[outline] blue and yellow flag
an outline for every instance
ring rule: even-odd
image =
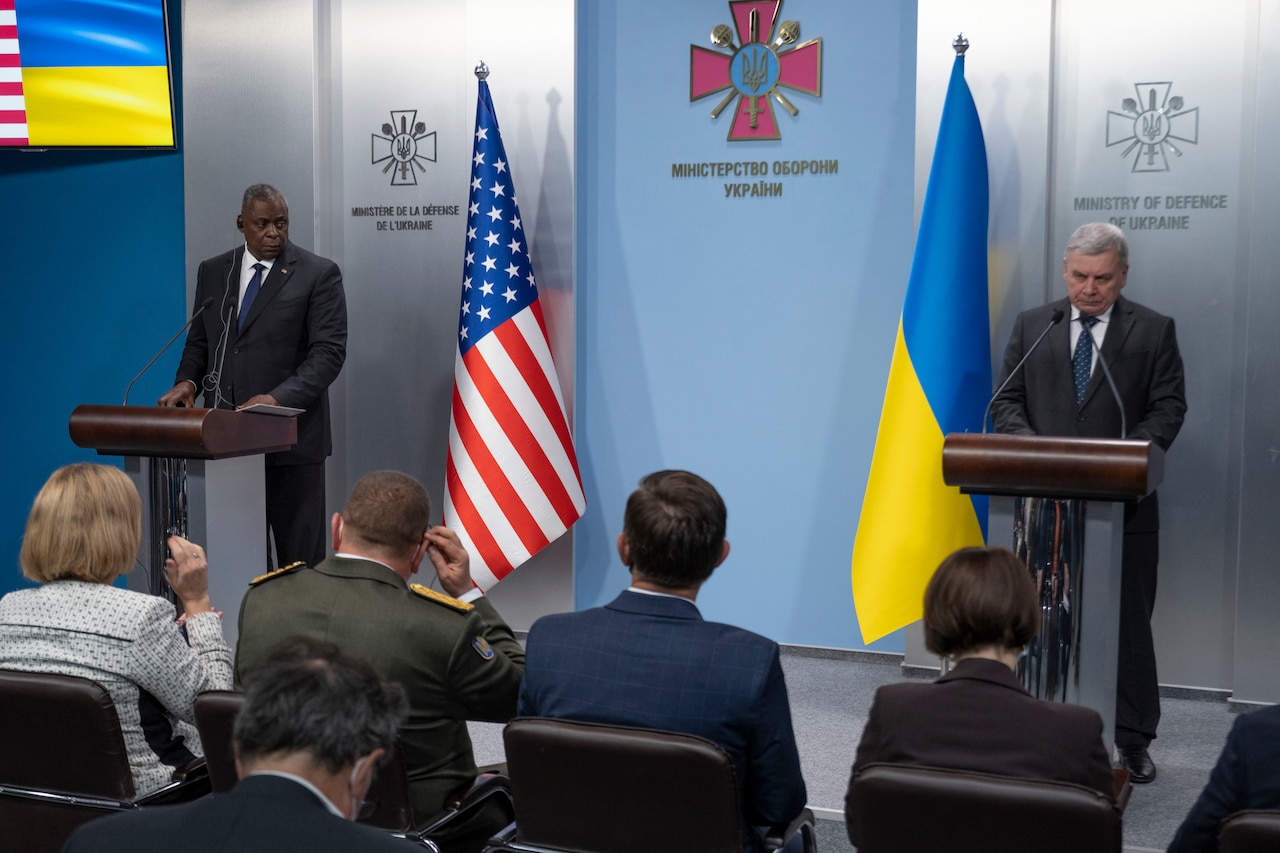
[[[25,147],[58,146],[88,147],[105,146],[173,147],[174,127],[163,0],[0,0],[0,145]]]
[[[991,390],[987,261],[988,175],[985,148],[979,117],[963,74],[964,56],[955,59],[941,120],[871,466],[852,556],[852,591],[864,642],[870,642],[921,618],[923,589],[943,557],[960,547],[984,544],[987,520],[987,497],[964,495],[943,483],[941,457],[944,435],[949,432],[978,431]]]

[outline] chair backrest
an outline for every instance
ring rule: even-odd
[[[244,700],[244,693],[232,691],[210,691],[198,695],[195,704],[196,725],[203,743],[212,789],[215,793],[228,791],[238,780],[234,757],[233,732],[235,720]],[[413,828],[413,817],[409,802],[407,777],[398,740],[397,745],[388,761],[379,767],[375,789],[371,791],[371,799],[377,799],[378,808],[371,817],[360,822],[386,829],[403,832]]]
[[[0,669],[0,784],[122,801],[133,799],[135,792],[119,718],[108,690],[87,678]]]
[[[243,693],[233,691],[210,691],[198,694],[194,707],[197,728],[203,745],[212,791],[217,794],[229,790],[238,780],[234,757],[233,738],[234,723],[244,699]]]
[[[1220,830],[1218,847],[1219,853],[1273,853],[1280,848],[1280,811],[1270,810],[1246,810],[1232,814],[1223,822]]]
[[[696,736],[636,728],[540,718],[519,718],[506,725],[504,739],[519,843],[560,850],[647,853],[656,850],[697,850],[703,853],[741,853],[743,847],[736,775],[732,760],[719,745]]]
[[[887,764],[870,764],[855,774],[846,820],[858,842],[859,853],[901,853],[905,851],[946,850],[952,853],[1014,853],[1035,849],[1039,853],[1075,853],[1082,850],[1119,853],[1122,848],[1121,813],[1110,800],[1090,788],[1069,783],[1020,779],[970,771]]]

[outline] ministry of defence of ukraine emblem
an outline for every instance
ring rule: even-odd
[[[391,110],[392,122],[382,124],[382,135],[372,133],[371,144],[371,164],[387,163],[382,170],[383,174],[391,173],[391,186],[413,186],[417,184],[417,171],[425,171],[425,161],[436,162],[437,146],[436,132],[427,133],[425,123],[416,121],[417,110]]]
[[[773,107],[774,100],[793,117],[799,112],[779,88],[786,88],[816,96],[821,96],[821,37],[798,44],[801,26],[793,19],[778,24],[782,0],[730,0],[729,5],[738,37],[735,44],[734,30],[725,24],[718,24],[712,29],[711,40],[717,50],[691,45],[690,80],[690,102],[729,90],[710,114],[714,120],[736,99],[728,134],[728,141],[777,140],[781,137]]]
[[[1123,112],[1107,111],[1106,146],[1111,147],[1128,143],[1119,155],[1124,159],[1136,150],[1131,172],[1155,172],[1170,171],[1166,148],[1180,158],[1183,153],[1173,140],[1194,144],[1198,143],[1198,108],[1184,110],[1184,99],[1179,96],[1170,97],[1173,83],[1169,82],[1135,83],[1136,98],[1124,98],[1121,105]]]

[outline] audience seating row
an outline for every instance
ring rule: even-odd
[[[416,825],[408,806],[406,770],[399,750],[379,775],[374,809],[366,821],[434,850],[431,833],[491,797],[506,797],[514,806],[515,821],[487,848],[494,853],[537,853],[569,850],[635,853],[657,850],[697,850],[706,853],[737,853],[743,849],[733,763],[718,745],[694,736],[594,724],[530,718],[511,721],[503,732],[510,778],[485,773],[443,813]],[[236,780],[230,733],[242,697],[234,692],[202,693],[195,710],[207,757],[176,772],[170,785],[140,797],[134,793],[118,718],[108,693],[94,681],[66,676],[0,671],[0,827],[0,851],[57,851],[77,825],[112,812],[181,801],[228,789]],[[1121,808],[1086,787],[1064,783],[1018,780],[972,772],[879,764],[863,768],[854,781],[856,812],[847,816],[862,828],[865,853],[935,850],[992,851],[1035,849],[1042,851],[1121,851]],[[1280,812],[1248,811],[1226,820],[1219,844],[1222,853],[1250,853],[1280,849]],[[768,828],[764,849],[779,850],[798,837],[806,853],[816,851],[814,815],[806,808],[789,825]]]

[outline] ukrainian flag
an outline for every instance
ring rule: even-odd
[[[15,0],[16,24],[29,146],[174,146],[174,139],[163,0]]]
[[[964,56],[959,55],[952,70],[920,222],[911,273],[895,345],[873,458],[852,555],[852,592],[863,639],[868,643],[921,618],[923,588],[942,559],[957,548],[985,543],[988,498],[964,495],[942,482],[941,451],[946,432],[981,431],[983,413],[991,391],[987,257],[988,177],[985,147],[978,115],[964,76]]]

